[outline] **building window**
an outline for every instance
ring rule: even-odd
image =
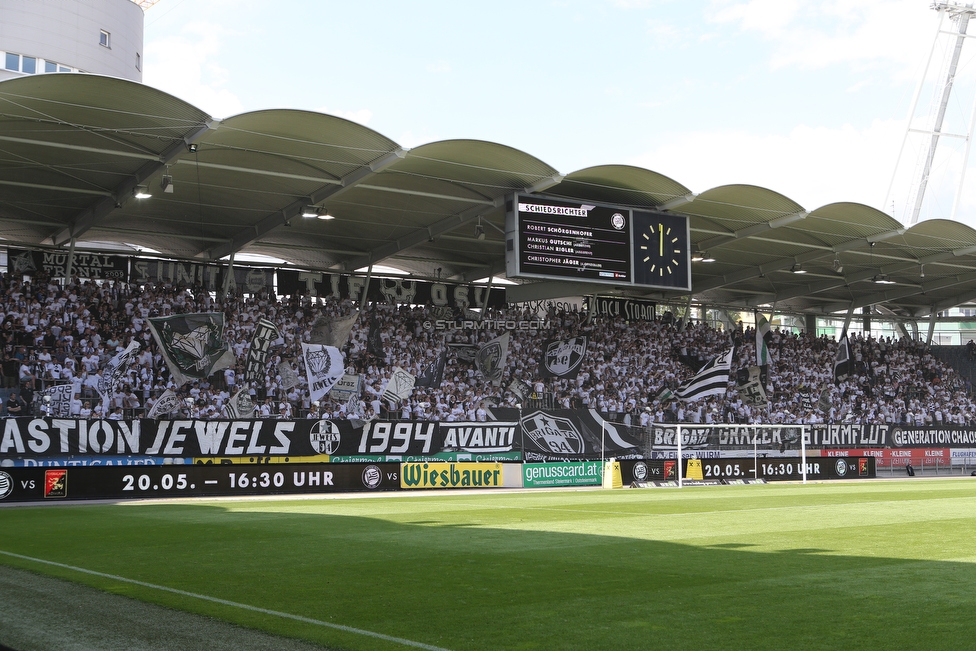
[[[104,30],[100,30],[99,44],[107,48],[111,48],[111,44],[110,42],[111,36],[109,32]]]
[[[5,69],[18,72],[22,72],[28,74],[35,74],[37,71],[37,60],[35,57],[23,56],[18,54],[6,52],[5,55]]]
[[[67,66],[62,65],[52,61],[44,60],[44,73],[73,72],[73,69]]]

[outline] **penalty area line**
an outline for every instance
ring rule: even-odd
[[[406,646],[432,651],[449,651],[448,649],[402,638],[298,615],[249,605],[160,585],[52,561],[0,550],[0,554],[27,561],[57,567],[68,570],[170,593],[254,612],[283,618],[382,640]]]

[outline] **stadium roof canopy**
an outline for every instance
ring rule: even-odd
[[[529,154],[491,141],[455,140],[430,143],[408,150],[365,126],[333,116],[296,110],[253,111],[218,121],[184,101],[142,84],[91,75],[33,75],[0,82],[0,235],[8,246],[78,248],[140,247],[177,258],[211,262],[233,254],[262,254],[308,270],[354,271],[372,263],[393,266],[417,277],[472,281],[505,273],[504,198],[516,191],[682,213],[690,217],[692,242],[716,260],[693,264],[694,301],[739,308],[774,305],[776,310],[823,314],[880,304],[902,317],[919,318],[976,299],[976,231],[958,223],[932,219],[907,228],[882,212],[858,203],[835,203],[811,211],[775,191],[747,185],[722,186],[696,194],[680,183],[654,171],[623,165],[605,165],[563,174]],[[687,300],[687,295],[579,283],[518,281],[509,291],[509,301],[614,292],[672,302]],[[331,220],[301,217],[307,206],[318,206]],[[151,189],[152,199],[132,198],[137,185]],[[171,193],[161,190],[164,174],[171,183]],[[485,239],[475,236],[481,222]]]

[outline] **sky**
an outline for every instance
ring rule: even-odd
[[[930,136],[906,135],[906,126],[930,130],[947,46],[935,37],[940,17],[927,0],[576,0],[466,1],[162,0],[145,13],[144,82],[190,102],[217,118],[268,108],[293,108],[329,113],[360,122],[406,147],[447,139],[481,139],[516,147],[567,173],[599,164],[635,164],[672,178],[697,193],[725,184],[751,184],[775,190],[810,210],[838,201],[860,202],[885,211],[904,223]],[[921,219],[949,216],[965,151],[964,140],[942,138]],[[944,129],[965,134],[976,91],[976,44],[962,59]],[[976,172],[972,171],[960,197],[958,218],[976,227]],[[921,78],[920,109],[911,114],[912,101]],[[926,61],[934,42],[936,53],[926,75]],[[905,154],[892,183],[903,142]]]

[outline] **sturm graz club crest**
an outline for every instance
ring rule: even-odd
[[[0,500],[4,499],[12,493],[14,485],[14,481],[10,474],[0,471]]]
[[[547,376],[564,377],[576,377],[586,353],[587,343],[587,337],[581,336],[563,340],[552,340],[546,346],[544,356],[545,369]]]
[[[371,490],[379,487],[382,481],[382,471],[377,465],[369,465],[364,469],[362,477],[364,486]]]
[[[528,437],[539,447],[558,454],[581,454],[586,450],[583,438],[574,425],[571,420],[547,414],[540,410],[522,419],[523,435]]]
[[[314,451],[318,454],[324,454],[331,455],[338,451],[341,438],[339,430],[334,422],[327,420],[320,420],[311,427],[309,435],[310,443]]]
[[[648,476],[648,468],[645,462],[641,461],[635,464],[633,470],[633,476],[636,481],[645,481]]]
[[[838,476],[843,477],[846,475],[848,468],[846,459],[838,459],[835,465],[835,469]]]

